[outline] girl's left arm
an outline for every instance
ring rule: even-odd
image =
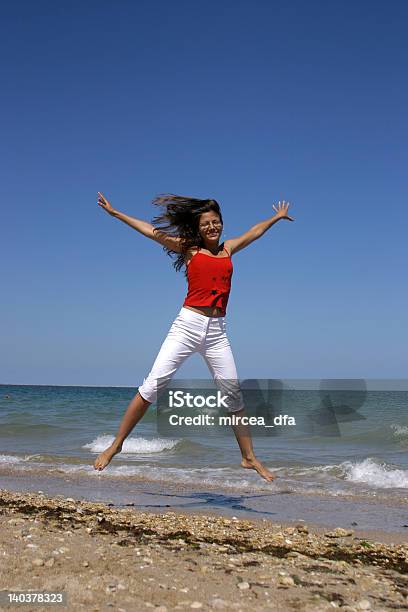
[[[288,204],[284,201],[278,203],[278,208],[274,204],[272,208],[276,211],[275,215],[255,225],[239,237],[227,240],[223,243],[229,251],[231,255],[246,247],[255,240],[259,238],[273,225],[281,219],[286,219],[290,221],[294,221],[294,219],[288,215],[289,202]]]

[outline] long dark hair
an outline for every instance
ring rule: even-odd
[[[184,256],[188,249],[193,246],[203,246],[203,241],[199,232],[199,223],[200,215],[206,212],[213,211],[219,215],[221,223],[223,223],[220,207],[217,201],[213,199],[200,199],[187,196],[182,196],[171,194],[161,194],[154,199],[152,203],[163,208],[162,213],[153,218],[152,223],[159,231],[163,231],[173,236],[177,236],[181,238],[181,253],[177,253],[166,247],[163,247],[169,256],[176,256],[173,265],[178,272],[182,268],[185,263]]]

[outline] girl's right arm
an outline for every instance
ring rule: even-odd
[[[145,236],[161,244],[167,248],[175,252],[181,253],[181,239],[170,235],[156,228],[151,224],[147,222],[127,215],[114,209],[106,198],[98,191],[98,204],[112,216],[119,219]]]

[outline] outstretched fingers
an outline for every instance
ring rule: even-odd
[[[294,221],[294,219],[288,215],[289,204],[290,203],[283,200],[278,202],[278,207],[274,203],[272,207],[276,213],[277,213],[278,217],[287,219],[291,221]]]
[[[109,201],[105,198],[101,192],[98,192],[98,197],[97,204],[103,208],[105,210],[109,212],[112,208]]]
[[[273,209],[277,212],[287,212],[287,211],[289,207],[289,202],[286,202],[286,204],[284,200],[281,202],[280,200],[278,203],[278,207],[277,209],[274,203],[273,205]]]

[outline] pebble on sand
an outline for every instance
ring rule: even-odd
[[[249,583],[245,581],[241,581],[243,582],[239,582],[237,586],[238,586],[239,589],[244,590],[249,589],[250,587]]]
[[[37,567],[44,566],[45,562],[44,563],[44,559],[40,558],[36,558],[32,560],[32,565],[33,565]]]
[[[355,533],[354,532],[353,530],[349,530],[339,527],[338,527],[333,530],[324,534],[327,537],[334,538],[351,536]]]

